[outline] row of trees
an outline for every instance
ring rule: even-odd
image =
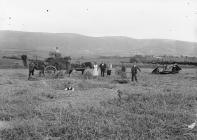
[[[171,64],[173,63],[184,64],[193,65],[197,65],[197,57],[192,57],[184,56],[186,57],[180,56],[182,57],[168,56],[161,56],[157,57],[153,56],[148,56],[136,55],[131,57],[130,58],[130,62],[132,63],[136,61],[136,62],[145,63],[154,63],[165,64],[163,63],[167,64]]]

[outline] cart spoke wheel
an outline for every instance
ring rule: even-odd
[[[47,78],[53,78],[55,75],[57,70],[56,67],[52,66],[51,67],[50,65],[46,67],[44,73]]]

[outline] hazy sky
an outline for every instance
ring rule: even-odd
[[[160,38],[193,41],[197,42],[197,0],[0,0],[0,30],[14,30],[40,32],[53,32],[57,33],[61,32],[70,33],[77,33],[92,36],[106,36],[110,35],[119,36],[126,36],[136,38]]]

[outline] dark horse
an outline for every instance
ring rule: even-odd
[[[27,66],[27,55],[21,55],[21,60],[22,58],[23,64],[26,68]]]
[[[30,79],[33,74],[34,76],[34,71],[37,70],[41,71],[39,73],[39,75],[40,77],[42,73],[44,76],[44,72],[45,66],[46,66],[44,62],[40,60],[32,60],[27,58],[27,55],[21,55],[21,58],[25,67],[27,67],[27,61],[29,60],[28,68],[29,70],[28,79]]]
[[[39,70],[39,76],[41,76],[41,74],[44,75],[44,71],[45,67],[46,66],[44,62],[39,60],[35,60],[37,61],[31,61],[29,64],[29,74],[28,79],[30,79],[33,74],[34,76],[34,72],[35,70]]]
[[[68,71],[69,77],[73,71],[73,70],[77,71],[81,71],[82,75],[83,75],[86,68],[88,68],[92,69],[93,68],[93,64],[90,62],[85,62],[81,64],[72,64],[70,65],[70,69]]]

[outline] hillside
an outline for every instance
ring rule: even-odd
[[[197,56],[197,43],[191,42],[187,42],[174,40],[158,39],[136,39],[125,37],[119,36],[97,37],[92,37],[69,33],[47,33],[31,32],[9,31],[0,31],[0,55],[19,54],[24,53],[33,55],[37,55],[41,56],[46,57],[48,56],[48,52],[53,50],[57,46],[59,47],[63,55],[78,56],[100,56],[98,55],[109,56],[115,55],[124,56],[128,56],[138,54],[142,54],[147,55],[151,54],[156,55],[178,55],[193,56]]]

